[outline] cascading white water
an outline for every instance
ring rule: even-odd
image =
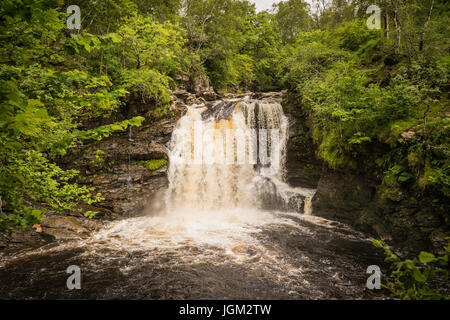
[[[170,252],[192,262],[210,259],[212,255],[223,261],[222,254],[241,263],[254,258],[257,251],[261,264],[274,263],[295,273],[297,269],[278,259],[277,253],[263,246],[254,235],[259,233],[268,225],[286,225],[298,229],[302,227],[288,217],[296,216],[305,209],[305,200],[312,197],[314,190],[291,187],[284,183],[288,122],[279,103],[249,100],[220,101],[209,109],[197,105],[189,106],[186,114],[178,122],[173,132],[169,150],[168,188],[166,194],[166,213],[152,212],[150,217],[146,216],[120,221],[92,236],[93,243],[106,242],[113,246],[133,250],[161,248],[163,254]],[[205,253],[192,255],[182,250],[189,244],[205,249]],[[280,217],[279,211],[291,212]],[[216,248],[212,251],[205,248]]]
[[[287,225],[296,229],[303,229],[287,216],[298,217],[298,213],[308,213],[308,201],[316,190],[291,187],[283,181],[285,175],[286,147],[288,135],[288,122],[279,103],[253,100],[219,101],[210,109],[197,105],[189,106],[187,112],[178,122],[173,132],[169,148],[169,166],[168,170],[169,186],[166,193],[166,213],[153,212],[151,217],[145,216],[118,222],[93,237],[94,242],[106,241],[114,246],[135,250],[161,248],[162,252],[180,255],[180,259],[194,261],[210,260],[212,255],[223,262],[223,255],[241,263],[255,258],[255,251],[260,255],[259,262],[263,264],[275,262],[290,272],[298,272],[297,268],[287,265],[277,257],[277,253],[264,247],[255,236],[268,226],[277,225]],[[200,247],[207,251],[193,255],[182,250],[188,244]],[[287,212],[282,217],[279,212]],[[212,251],[205,248],[216,248]]]
[[[172,135],[169,157],[169,188],[167,194],[167,207],[170,212],[180,208],[194,208],[204,210],[212,210],[228,208],[266,208],[266,209],[303,211],[305,199],[312,198],[312,193],[308,190],[290,188],[282,182],[285,176],[286,148],[288,133],[288,120],[284,113],[281,105],[277,102],[248,100],[219,101],[209,110],[200,105],[189,106],[185,116],[180,119]]]

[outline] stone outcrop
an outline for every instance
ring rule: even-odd
[[[323,164],[316,156],[314,143],[312,137],[312,124],[309,120],[307,114],[302,111],[300,107],[295,103],[296,97],[287,93],[280,95],[276,95],[270,98],[276,98],[281,99],[284,111],[289,120],[289,139],[287,149],[286,169],[287,171],[287,181],[291,186],[298,187],[316,188],[318,184],[321,175]],[[263,95],[267,96],[267,92]]]
[[[418,251],[425,250],[443,253],[443,249],[447,244],[445,237],[448,236],[449,220],[437,212],[430,197],[416,197],[412,195],[405,195],[399,202],[388,199],[382,199],[376,189],[376,183],[372,182],[370,178],[350,171],[344,172],[335,170],[325,169],[320,178],[315,195],[312,202],[315,215],[329,219],[343,222],[376,238],[384,238],[388,242],[413,253],[418,253]]]

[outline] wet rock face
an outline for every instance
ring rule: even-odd
[[[295,212],[304,214],[306,196],[292,191],[284,191],[283,194],[278,190],[276,185],[269,177],[264,177],[257,180],[254,184],[254,188],[256,191],[256,197],[258,201],[259,208],[263,210],[276,211]]]
[[[289,184],[294,187],[299,187],[316,188],[322,173],[323,162],[317,158],[315,151],[315,146],[312,137],[312,124],[308,118],[308,115],[304,113],[296,101],[296,97],[285,93],[282,97],[282,103],[284,111],[289,120],[289,138],[287,146],[287,151],[286,168],[287,172],[286,177]]]
[[[137,164],[121,164],[112,168],[110,172],[101,173],[92,178],[85,179],[86,184],[95,186],[96,191],[100,192],[105,200],[95,205],[98,209],[106,213],[105,216],[113,219],[126,216],[133,216],[139,214],[150,205],[153,195],[167,187],[168,183],[166,175],[166,166],[156,170],[148,170],[145,165]]]
[[[348,224],[353,225],[357,224],[360,215],[360,211],[364,209],[373,199],[375,190],[369,186],[367,180],[363,177],[330,170],[324,169],[319,180],[316,193],[313,199],[313,203],[314,213],[328,219],[333,220],[341,221]]]
[[[143,212],[150,214],[156,209],[150,205],[155,195],[165,189],[168,184],[166,172],[167,168],[167,145],[176,122],[176,118],[154,124],[150,124],[137,128],[133,128],[129,131],[120,135],[115,135],[104,140],[87,145],[77,153],[65,159],[67,166],[74,166],[82,173],[79,183],[95,188],[95,193],[99,192],[104,200],[93,205],[90,211],[98,211],[97,217],[104,219],[114,219],[137,215]]]
[[[266,177],[261,179],[255,183],[255,188],[257,191],[257,198],[261,200],[259,204],[262,210],[275,210],[279,209],[280,200],[281,200],[278,194],[276,186],[269,178]]]
[[[202,116],[203,120],[207,119],[213,115],[217,122],[218,121],[224,119],[229,119],[234,110],[236,103],[235,101],[222,101],[209,108],[204,112],[203,111]]]
[[[442,252],[446,244],[444,234],[448,234],[449,230],[448,222],[444,221],[442,213],[438,213],[433,206],[432,200],[425,197],[417,199],[411,195],[405,196],[403,200],[395,201],[388,199],[381,199],[376,190],[376,183],[372,183],[369,178],[353,172],[342,172],[326,169],[322,174],[317,187],[317,191],[312,201],[314,215],[337,221],[343,222],[373,237],[386,239],[390,243],[414,254],[423,250],[427,251]]]

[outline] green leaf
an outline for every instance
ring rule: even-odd
[[[114,124],[110,126],[111,130],[115,131],[119,131],[123,130],[123,127],[122,126],[117,124]]]
[[[122,41],[122,37],[117,34],[118,33],[111,33],[106,36],[111,39],[113,43],[118,43]]]
[[[371,239],[374,246],[378,248],[383,248],[383,246],[380,240],[378,240],[373,238]]]
[[[84,213],[84,216],[90,219],[92,219],[100,212],[98,211],[88,211]]]
[[[37,219],[40,219],[42,214],[42,210],[34,209],[31,211],[31,215]]]
[[[426,281],[426,276],[420,272],[420,270],[416,267],[414,267],[413,270],[413,276],[415,280],[421,283],[427,282]]]
[[[405,182],[411,179],[411,176],[410,175],[406,173],[403,173],[398,177],[398,181],[401,182]]]
[[[422,251],[421,253],[420,251],[419,258],[420,262],[424,264],[428,263],[434,260],[435,258],[435,256],[431,253]]]

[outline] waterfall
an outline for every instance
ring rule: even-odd
[[[286,149],[288,136],[288,120],[284,113],[280,103],[272,101],[243,100],[218,101],[209,109],[202,105],[189,106],[186,115],[179,120],[173,133],[169,148],[169,186],[166,197],[167,210],[188,208],[193,209],[210,210],[234,208],[253,208],[302,212],[306,212],[307,208],[305,203],[313,196],[310,190],[298,188],[291,188],[283,182],[285,178]]]
[[[100,299],[293,299],[360,298],[373,297],[362,283],[364,266],[378,264],[382,257],[378,259],[371,243],[366,237],[342,224],[311,215],[311,199],[315,190],[289,186],[284,181],[287,174],[285,170],[288,122],[279,103],[266,101],[235,100],[217,102],[211,109],[196,105],[189,107],[187,113],[177,122],[169,148],[169,187],[166,194],[167,214],[152,208],[147,214],[111,221],[85,239],[75,239],[53,243],[35,250],[21,250],[16,256],[0,255],[0,298],[85,298],[84,294]],[[79,295],[63,286],[66,280],[63,270],[78,261],[82,262],[83,282],[88,291],[79,290]],[[70,231],[70,236],[78,237],[78,233]]]

